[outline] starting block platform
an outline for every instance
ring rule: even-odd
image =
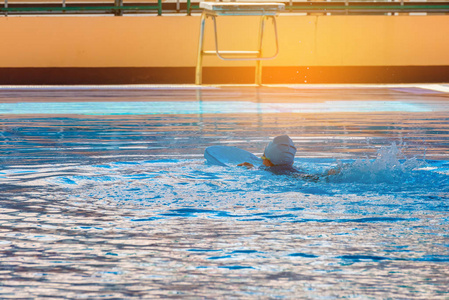
[[[197,59],[195,83],[198,85],[202,84],[202,63],[204,55],[217,55],[219,59],[237,61],[235,60],[256,61],[255,83],[260,85],[262,80],[262,69],[261,60],[270,60],[276,58],[279,52],[279,46],[276,21],[275,17],[279,14],[279,12],[285,9],[285,3],[242,2],[201,2],[199,7],[204,9],[201,17],[200,30],[200,34]],[[219,16],[260,16],[260,22],[258,38],[258,49],[251,51],[233,51],[219,50],[218,41],[218,32],[216,18]],[[276,50],[274,55],[262,57],[262,48],[265,23],[268,19],[272,19],[274,29]],[[204,35],[206,19],[210,17],[212,19],[214,26],[215,50],[204,50]]]

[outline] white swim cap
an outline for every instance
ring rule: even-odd
[[[294,161],[294,157],[296,152],[296,148],[293,143],[293,142],[288,135],[276,136],[270,143],[269,143],[265,149],[264,153],[264,157],[268,159],[275,165],[292,165]]]

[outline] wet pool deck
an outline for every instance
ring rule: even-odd
[[[259,87],[254,85],[205,85],[201,86],[193,85],[103,85],[19,86],[0,86],[0,103],[48,102],[120,102],[137,101],[141,102],[180,101],[239,101],[263,103],[303,103],[331,101],[393,101],[431,103],[449,100],[449,84],[393,84],[389,85],[329,84],[305,84],[303,85],[264,85]],[[0,114],[6,113],[0,110]]]

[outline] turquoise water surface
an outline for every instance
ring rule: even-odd
[[[242,88],[114,90],[102,89],[8,89],[0,97],[0,210],[0,298],[230,298],[309,298],[318,299],[355,298],[448,299],[449,292],[449,93],[415,87],[378,87],[364,88]],[[290,134],[298,149],[294,166],[311,174],[321,175],[331,168],[341,168],[341,173],[316,180],[305,180],[254,169],[208,165],[203,158],[204,148],[213,145],[236,146],[260,155],[271,138],[281,134]]]

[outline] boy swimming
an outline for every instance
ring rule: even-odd
[[[294,159],[297,150],[291,139],[288,135],[282,135],[274,138],[266,147],[262,156],[263,164],[264,165],[259,167],[278,175],[290,175],[307,179],[316,180],[320,179],[318,175],[313,175],[302,172],[293,167]],[[247,162],[236,165],[238,166],[243,166],[249,169],[254,167],[254,165]],[[327,172],[327,175],[335,175],[340,170],[332,169]]]

